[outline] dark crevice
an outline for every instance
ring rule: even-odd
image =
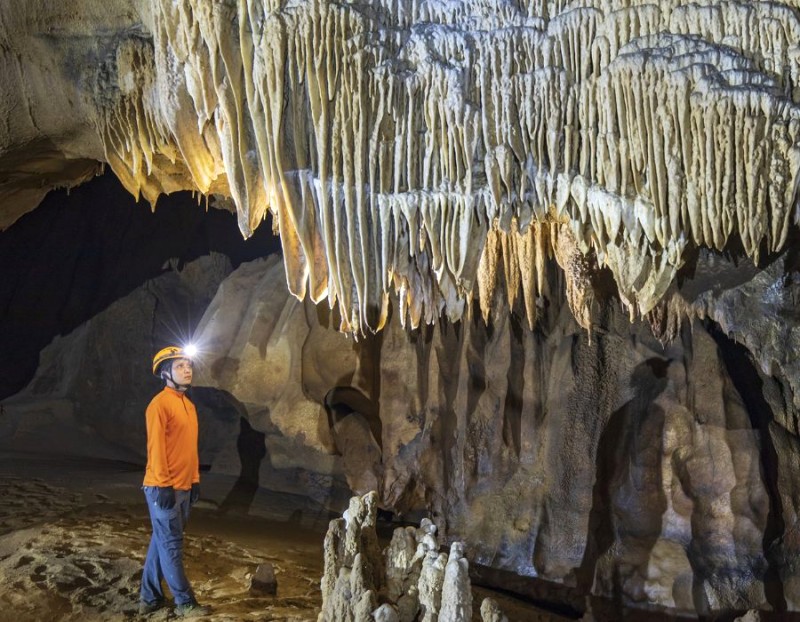
[[[766,598],[775,612],[784,612],[787,608],[780,572],[780,543],[786,527],[783,516],[783,507],[778,482],[779,459],[770,430],[770,425],[774,420],[774,414],[764,396],[763,381],[746,348],[727,337],[717,325],[708,322],[708,329],[718,347],[730,378],[743,401],[753,429],[758,432],[760,447],[761,470],[764,483],[769,499],[769,509],[762,541],[764,554],[768,567],[763,579]]]
[[[525,342],[522,321],[516,314],[510,314],[509,319],[511,334],[506,397],[504,405],[503,434],[504,444],[512,450],[516,458],[520,456],[521,449],[521,432],[524,388],[525,382]]]
[[[351,494],[362,495],[371,490],[383,490],[382,431],[382,423],[377,403],[353,386],[336,386],[327,393],[323,403],[327,416],[328,428],[325,433],[332,440],[332,449],[342,457],[342,466]]]
[[[356,387],[348,386],[336,386],[327,393],[323,403],[327,416],[329,429],[334,436],[335,445],[335,426],[351,415],[356,415],[363,418],[367,424],[372,436],[378,447],[382,449],[383,440],[382,423],[377,402],[368,397]],[[336,446],[336,450],[341,454],[341,447]]]

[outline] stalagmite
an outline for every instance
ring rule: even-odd
[[[454,542],[450,548],[450,555],[440,551],[436,538],[437,528],[429,519],[423,519],[419,528],[405,527],[395,529],[390,545],[383,553],[386,567],[380,567],[381,552],[376,548],[375,518],[377,494],[371,492],[361,497],[353,497],[342,518],[331,522],[325,540],[325,568],[322,583],[323,603],[318,622],[346,620],[361,622],[376,620],[404,622],[435,622],[439,620],[470,621],[472,611],[472,594],[463,542]],[[496,603],[487,599],[481,607],[482,619],[500,622],[506,618]]]
[[[475,297],[486,321],[496,305],[506,307],[521,298],[529,323],[534,323],[543,259],[551,252],[545,231],[566,226],[577,250],[599,269],[610,268],[630,316],[645,315],[659,303],[683,263],[687,246],[722,250],[735,238],[752,259],[781,249],[796,220],[800,158],[800,16],[792,3],[680,3],[669,0],[646,4],[625,0],[589,3],[480,1],[332,3],[325,0],[213,3],[196,0],[157,0],[141,12],[137,29],[129,28],[99,68],[81,67],[77,88],[91,88],[81,132],[61,130],[63,157],[90,157],[98,151],[130,191],[154,204],[159,195],[184,188],[233,198],[243,235],[250,235],[270,213],[282,238],[287,281],[293,294],[340,307],[341,329],[358,333],[383,327],[393,295],[406,326],[460,319]],[[37,23],[18,10],[6,8],[1,23],[8,50],[16,50]],[[9,168],[22,159],[28,138],[5,131],[0,138]],[[12,183],[0,190],[0,201],[19,191]],[[593,293],[582,290],[571,298],[590,300]],[[0,69],[12,74],[10,59]]]
[[[324,573],[321,584],[323,602],[319,622],[329,622],[344,620],[366,621],[377,607],[377,593],[383,584],[383,568],[375,530],[377,507],[377,494],[372,492],[362,497],[353,497],[342,518],[331,521],[324,545]]]
[[[442,620],[467,621],[472,619],[472,597],[468,573],[468,563],[464,555],[464,545],[460,542],[454,542],[451,546],[448,560],[445,569],[441,600],[442,604],[439,616]]]
[[[508,622],[508,619],[499,607],[499,605],[492,598],[485,598],[481,604],[480,611],[483,622]]]

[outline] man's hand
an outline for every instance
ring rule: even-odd
[[[191,487],[190,496],[190,505],[194,505],[198,501],[200,497],[200,483],[193,483]]]
[[[172,485],[167,487],[158,487],[158,492],[156,504],[160,509],[172,509],[175,505],[175,494]]]

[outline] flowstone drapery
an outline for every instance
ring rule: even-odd
[[[390,293],[398,294],[400,316],[412,326],[461,317],[477,295],[485,317],[502,289],[510,302],[521,295],[531,324],[541,303],[543,265],[565,231],[593,270],[608,266],[630,315],[648,313],[662,299],[691,245],[722,249],[734,238],[751,258],[781,249],[796,218],[800,140],[800,18],[793,3],[594,1],[578,6],[564,1],[457,0],[445,1],[382,0],[335,3],[322,0],[215,2],[196,0],[106,3],[102,23],[96,0],[73,0],[74,13],[62,10],[63,2],[43,2],[34,9],[7,2],[0,11],[1,71],[12,88],[1,99],[10,121],[0,134],[0,169],[10,177],[0,191],[2,204],[30,188],[31,173],[59,169],[38,186],[78,183],[87,173],[63,162],[106,161],[130,191],[154,203],[160,194],[185,189],[231,198],[246,236],[271,213],[283,243],[287,280],[292,293],[341,307],[341,329],[359,332],[384,326]],[[576,297],[592,301],[585,282]],[[593,320],[579,309],[578,318],[588,328]],[[20,208],[3,208],[6,223]],[[94,32],[101,23],[103,38],[80,37]],[[58,105],[67,115],[47,113]]]

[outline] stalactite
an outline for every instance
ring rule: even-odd
[[[800,17],[792,6],[773,3],[591,2],[579,7],[557,0],[446,2],[387,0],[361,4],[318,0],[209,3],[198,0],[156,0],[153,39],[121,50],[116,62],[116,90],[103,101],[98,122],[109,163],[129,190],[154,202],[159,194],[185,186],[229,195],[236,202],[242,234],[249,235],[271,211],[282,239],[288,285],[294,294],[341,306],[342,330],[361,332],[382,327],[391,290],[399,294],[401,316],[411,327],[436,321],[440,314],[457,320],[475,295],[485,320],[493,312],[499,279],[509,306],[521,295],[530,324],[534,323],[549,228],[560,227],[554,242],[557,257],[567,230],[570,248],[610,269],[631,316],[648,314],[663,297],[681,264],[687,244],[721,250],[737,234],[750,257],[781,249],[795,220],[800,162]],[[590,280],[572,276],[570,300],[582,324],[590,325]]]

